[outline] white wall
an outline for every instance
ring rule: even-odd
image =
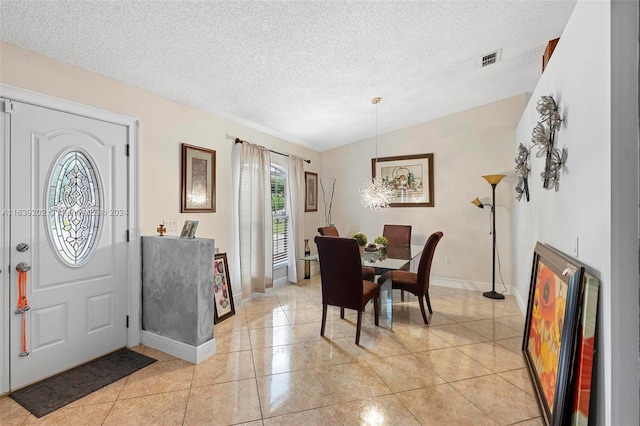
[[[165,220],[177,220],[179,229],[168,233],[178,235],[185,219],[200,220],[197,236],[215,239],[216,248],[223,252],[230,252],[232,244],[231,150],[236,137],[265,146],[276,151],[294,154],[311,160],[311,164],[304,164],[307,171],[318,172],[320,168],[319,153],[139,89],[17,47],[0,41],[0,82],[18,87],[134,117],[139,119],[140,129],[141,235],[155,234],[157,226]],[[181,142],[216,150],[216,199],[217,209],[215,213],[180,214],[180,174]],[[5,292],[0,297],[0,392],[6,388],[8,343],[8,305]],[[321,221],[321,213],[305,213],[305,238],[313,238]],[[6,233],[0,231],[0,240],[3,244],[0,256],[4,265],[8,264],[8,253],[4,244]],[[241,293],[239,284],[233,287],[235,296]],[[6,197],[4,192],[0,200],[0,208]],[[0,160],[7,147],[2,146]],[[0,227],[2,231],[6,221],[1,220]],[[274,160],[281,161],[281,156],[275,155]]]
[[[638,425],[638,125],[638,7],[636,2],[579,1],[518,125],[515,142],[530,142],[532,130],[539,119],[535,106],[542,95],[552,95],[556,100],[564,122],[557,136],[557,144],[568,149],[567,169],[561,174],[559,192],[544,190],[539,176],[544,167],[544,160],[535,158],[537,147],[531,153],[530,203],[519,203],[514,210],[514,248],[517,295],[522,306],[526,305],[530,280],[532,254],[536,241],[545,242],[571,256],[578,238],[577,257],[601,279],[597,380],[595,417],[597,424]],[[624,75],[616,75],[615,70],[625,70]]]
[[[222,252],[228,252],[232,247],[231,174],[231,151],[235,137],[255,143],[280,152],[292,153],[311,160],[311,164],[304,164],[307,171],[318,172],[320,167],[320,155],[316,152],[218,117],[116,81],[80,69],[0,41],[0,82],[136,117],[140,120],[141,196],[141,235],[155,234],[156,227],[165,220],[178,220],[178,229],[168,233],[178,235],[185,219],[200,220],[197,236],[215,238],[217,248]],[[180,214],[180,146],[181,142],[216,150],[216,213]],[[321,213],[306,213],[305,238],[312,238],[321,219]],[[234,293],[239,293],[239,287],[234,289]]]
[[[460,285],[488,290],[491,286],[492,238],[490,234],[489,209],[481,210],[469,203],[478,195],[484,203],[491,203],[491,186],[480,176],[499,173],[508,175],[496,188],[497,236],[502,275],[507,286],[512,284],[511,212],[515,191],[513,140],[516,126],[526,104],[527,96],[524,94],[389,133],[378,135],[378,157],[434,153],[434,194],[435,207],[390,208],[378,213],[367,210],[360,203],[358,191],[363,181],[371,176],[371,159],[376,156],[375,137],[322,153],[322,180],[329,182],[336,177],[336,193],[333,205],[333,221],[344,236],[361,230],[371,239],[381,235],[384,223],[412,225],[413,243],[423,244],[431,233],[440,230],[445,234],[435,254],[432,272],[434,284]],[[383,100],[378,106],[378,119],[383,121],[385,113],[384,93]],[[371,126],[375,130],[375,110],[372,105]],[[496,289],[502,291],[499,275],[496,279]],[[451,258],[451,265],[444,264],[447,256]]]

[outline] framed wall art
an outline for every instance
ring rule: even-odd
[[[571,415],[571,424],[575,426],[589,426],[589,410],[591,399],[591,390],[596,347],[597,315],[600,283],[598,279],[585,272],[580,320],[578,328],[578,335],[577,352],[575,357],[574,381],[572,388],[574,393],[573,408]]]
[[[215,200],[216,196],[215,186],[216,162],[216,151],[182,143],[182,164],[181,201],[181,212],[215,212],[216,206]]]
[[[216,324],[235,314],[232,289],[229,276],[229,272],[226,253],[219,253],[215,255],[214,264],[214,296],[215,300],[214,309],[214,324]]]
[[[372,159],[372,178],[379,177],[394,190],[395,196],[389,204],[390,207],[434,207],[434,154],[425,154],[376,158]]]
[[[316,212],[318,209],[318,177],[317,173],[305,172],[305,212]]]
[[[573,394],[571,383],[581,302],[580,298],[584,275],[584,267],[556,250],[538,242],[534,253],[528,307],[526,316],[522,350],[540,408],[543,422],[547,425],[559,426],[566,423],[571,414],[572,398]]]

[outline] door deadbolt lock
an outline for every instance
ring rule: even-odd
[[[16,265],[16,270],[22,272],[27,272],[31,269],[31,265],[25,262],[22,262]]]
[[[25,252],[29,249],[29,245],[25,243],[19,243],[16,247],[16,249],[20,252]]]

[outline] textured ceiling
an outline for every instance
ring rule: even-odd
[[[533,90],[541,73],[541,56],[549,39],[559,37],[575,5],[575,0],[551,1],[338,1],[229,1],[20,1],[0,0],[0,37],[7,42],[129,84],[319,151],[375,136],[375,109],[370,100],[377,95],[384,98],[378,107],[378,130],[380,134]],[[479,58],[501,48],[501,62],[482,69]]]

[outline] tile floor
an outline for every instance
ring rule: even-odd
[[[374,327],[371,305],[364,316],[360,347],[355,345],[355,312],[347,310],[346,320],[340,320],[338,308],[331,310],[324,339],[319,335],[321,315],[321,295],[319,275],[298,285],[285,285],[236,306],[236,315],[215,326],[218,353],[197,366],[142,345],[134,349],[156,358],[158,362],[40,419],[36,418],[8,397],[0,397],[0,425],[46,424],[161,425],[223,425],[240,424],[253,426],[296,425],[541,425],[539,413],[520,350],[524,318],[512,296],[499,302],[484,298],[479,292],[437,287],[430,290],[433,310],[428,327],[423,324],[417,301],[410,294],[402,304],[397,293],[394,305],[394,331]]]

